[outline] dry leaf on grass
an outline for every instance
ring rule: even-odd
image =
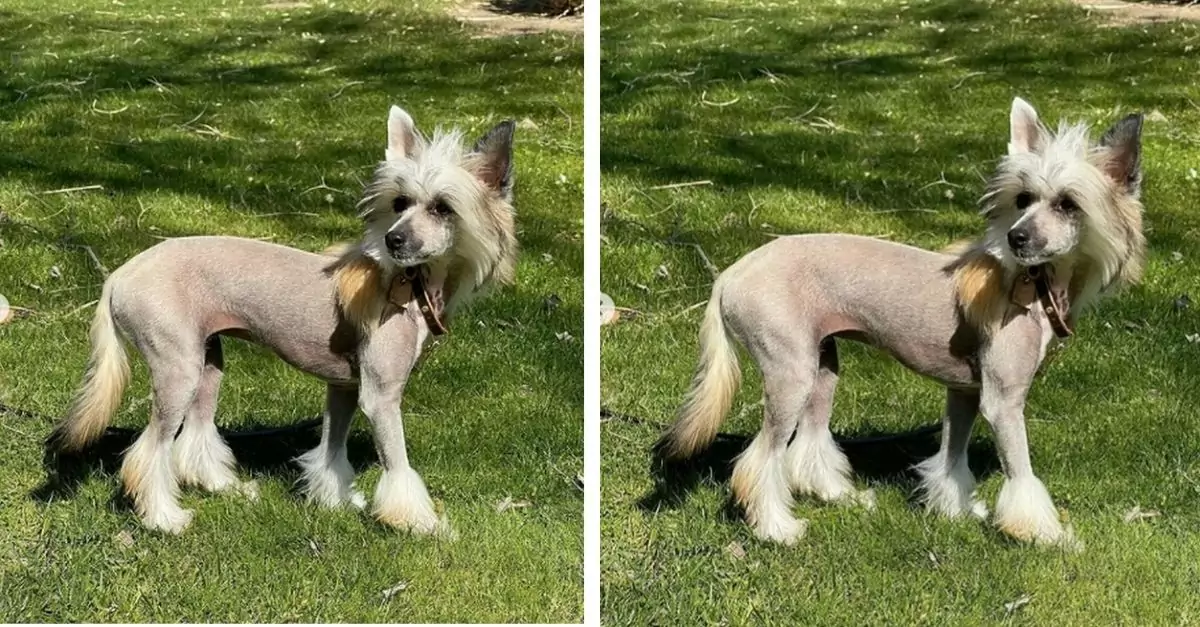
[[[1031,602],[1033,600],[1028,594],[1024,594],[1016,600],[1004,604],[1006,615],[1011,615],[1018,610]]]
[[[118,544],[125,548],[129,548],[134,545],[135,541],[131,533],[127,530],[121,530],[114,538]]]
[[[382,591],[383,602],[389,601],[397,594],[407,589],[409,583],[405,582],[398,582],[397,584]]]
[[[1160,512],[1156,510],[1143,510],[1140,505],[1136,505],[1123,515],[1123,519],[1125,523],[1130,524],[1139,521],[1161,516]]]
[[[730,544],[725,547],[725,551],[733,558],[740,561],[746,557],[746,553],[745,549],[741,543],[733,540]]]
[[[528,508],[532,506],[531,502],[523,500],[514,501],[511,496],[506,496],[504,499],[497,503],[496,510],[499,514],[509,510]]]

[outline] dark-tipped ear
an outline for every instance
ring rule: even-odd
[[[515,123],[509,119],[497,125],[476,142],[473,151],[482,156],[481,163],[474,174],[490,188],[497,191],[506,201],[511,201],[514,178],[513,171],[513,142]]]
[[[1104,172],[1114,181],[1125,188],[1130,194],[1136,197],[1140,194],[1142,176],[1140,164],[1141,140],[1143,116],[1140,112],[1126,116],[1114,124],[1101,138],[1100,145],[1109,148],[1109,155],[1103,167]]]

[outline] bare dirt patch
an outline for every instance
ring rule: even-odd
[[[478,28],[482,37],[502,37],[555,32],[567,34],[583,34],[583,20],[581,15],[575,15],[556,17],[508,12],[498,9],[488,2],[468,2],[453,7],[450,12],[455,19],[462,23],[469,24]]]
[[[1184,4],[1171,4],[1147,2],[1127,2],[1120,0],[1071,0],[1077,5],[1099,15],[1106,17],[1109,21],[1109,26],[1119,26],[1158,23],[1176,21],[1200,21],[1200,5],[1192,3]]]

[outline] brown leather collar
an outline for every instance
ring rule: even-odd
[[[1055,291],[1053,281],[1053,268],[1047,264],[1028,267],[1018,278],[1013,289],[1013,301],[1026,306],[1031,303],[1032,298],[1022,297],[1020,292],[1028,291],[1028,287],[1031,283],[1037,298],[1040,303],[1055,334],[1059,339],[1064,339],[1074,334],[1068,320],[1070,303],[1066,289]]]
[[[444,335],[448,330],[441,318],[444,308],[444,301],[442,297],[442,290],[436,290],[431,298],[429,291],[423,267],[408,267],[394,277],[388,293],[388,301],[401,311],[405,310],[409,303],[415,299],[419,310],[424,318],[431,333],[436,336]]]

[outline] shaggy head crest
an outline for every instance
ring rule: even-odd
[[[358,205],[365,228],[360,244],[343,251],[331,267],[336,277],[338,300],[346,316],[368,327],[382,310],[390,280],[403,268],[424,266],[445,279],[446,316],[494,283],[507,284],[513,280],[517,250],[512,196],[513,184],[513,122],[504,121],[471,146],[465,145],[462,131],[437,129],[429,138],[418,131],[408,113],[393,105],[389,114],[385,160],[379,163]]]
[[[1001,321],[1013,279],[1025,268],[1049,263],[1071,280],[1071,298],[1077,309],[1093,301],[1103,291],[1135,283],[1140,276],[1145,250],[1140,192],[1142,178],[1140,164],[1142,115],[1134,114],[1121,119],[1096,142],[1091,141],[1086,123],[1061,123],[1055,132],[1043,125],[1031,105],[1017,97],[1011,109],[1008,154],[1002,158],[980,202],[989,226],[983,238],[965,249],[952,265],[959,302],[967,319],[981,330]]]

